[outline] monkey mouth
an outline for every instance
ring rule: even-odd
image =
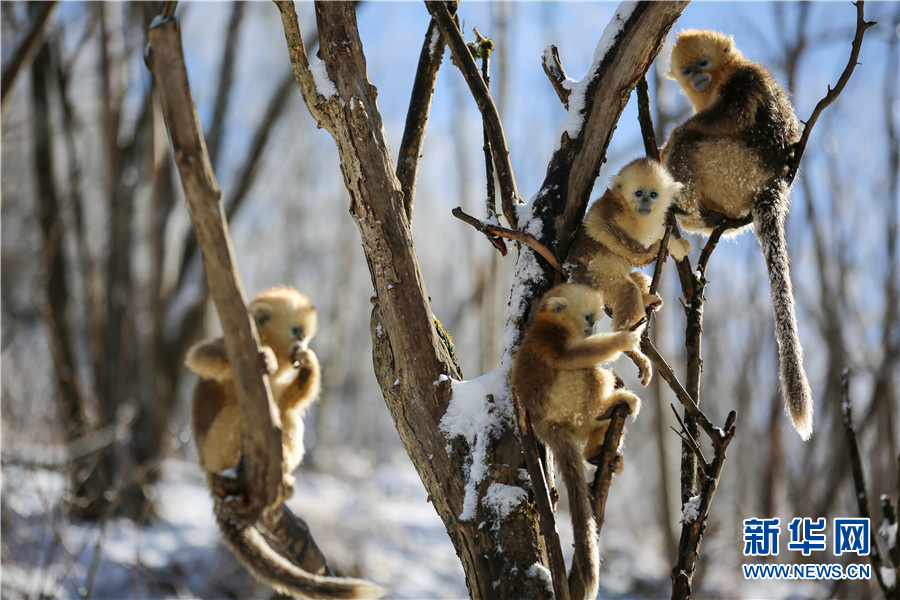
[[[692,81],[692,85],[696,91],[703,91],[710,85],[711,81],[710,75],[703,73],[705,74],[700,74],[694,77]]]
[[[647,215],[651,214],[652,210],[651,206],[647,204],[641,204],[638,208],[637,210],[639,214],[643,215]]]

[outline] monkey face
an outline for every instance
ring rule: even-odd
[[[272,348],[280,360],[291,360],[300,351],[306,349],[311,338],[315,335],[317,323],[317,313],[307,297],[289,288],[278,288],[263,293],[254,300],[250,308],[256,322],[262,344]]]
[[[662,206],[663,210],[667,209],[672,199],[680,190],[682,185],[674,180],[665,168],[659,162],[646,158],[641,158],[633,161],[627,165],[616,175],[611,180],[613,189],[620,199],[641,216],[649,216],[656,210],[657,206]]]
[[[642,215],[650,215],[656,202],[659,200],[659,193],[654,189],[638,188],[640,189],[635,190],[632,196],[632,201],[636,206],[637,212]]]
[[[714,31],[686,30],[679,34],[671,56],[671,69],[665,76],[678,82],[697,110],[706,105],[715,83],[722,79],[722,71],[729,62],[741,59],[741,54],[735,47],[733,38]]]
[[[703,56],[692,65],[681,67],[680,74],[684,82],[683,85],[690,85],[697,91],[703,91],[711,84],[711,76],[708,72],[712,67],[712,61],[709,57]]]
[[[548,292],[542,301],[541,310],[551,313],[557,321],[565,324],[573,333],[577,332],[586,337],[593,335],[597,316],[602,309],[602,301],[598,293],[591,287],[580,284],[560,284]]]

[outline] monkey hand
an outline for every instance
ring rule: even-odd
[[[312,351],[298,346],[293,352],[291,358],[291,363],[294,368],[300,370],[305,369],[303,368],[309,369],[313,363],[313,358],[311,357]]]
[[[643,300],[645,309],[649,309],[655,312],[659,310],[663,305],[663,301],[661,297],[657,294],[645,294]],[[641,325],[640,321],[637,325]]]
[[[263,346],[259,352],[257,364],[260,374],[271,375],[278,370],[278,362],[273,350],[267,346]]]
[[[283,473],[283,498],[286,499],[293,497],[294,491],[295,478],[292,474],[288,473]]]
[[[668,246],[669,253],[676,261],[680,261],[684,259],[690,251],[691,247],[690,243],[687,239],[681,238],[676,238],[672,237],[669,241]]]
[[[669,153],[670,143],[669,145],[668,141],[658,148],[660,162],[664,163]]]

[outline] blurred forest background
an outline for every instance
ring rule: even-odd
[[[187,422],[190,376],[181,363],[189,344],[217,329],[153,84],[142,57],[156,3],[0,3],[3,76],[2,169],[2,551],[4,596],[218,596],[253,589],[217,541]],[[742,519],[757,517],[854,517],[857,513],[840,411],[840,372],[850,368],[850,391],[875,517],[880,493],[897,497],[900,365],[900,141],[900,3],[868,3],[865,17],[874,21],[848,86],[815,127],[794,192],[787,232],[803,347],[816,402],[815,437],[805,444],[789,429],[778,390],[776,352],[767,278],[757,242],[749,234],[719,246],[709,266],[704,338],[706,412],[715,423],[736,408],[738,427],[712,512],[696,581],[703,597],[787,595],[858,597],[877,593],[873,582],[761,583],[741,579]],[[372,289],[330,135],[316,129],[295,85],[277,9],[269,3],[182,3],[178,9],[191,85],[229,218],[235,251],[247,295],[274,284],[289,283],[309,295],[319,309],[320,333],[312,344],[324,367],[322,400],[307,418],[306,456],[293,505],[343,572],[370,577],[404,597],[458,597],[466,594],[461,569],[397,438],[372,372],[369,318]],[[501,257],[479,233],[450,215],[453,206],[478,214],[485,195],[480,115],[459,73],[447,58],[439,76],[419,176],[413,232],[435,314],[452,337],[467,380],[497,367],[515,257]],[[462,3],[458,13],[470,40],[473,26],[495,42],[490,85],[503,121],[519,188],[526,197],[538,190],[565,112],[541,69],[541,50],[554,43],[571,78],[581,78],[615,3]],[[629,429],[626,470],[613,483],[601,547],[603,596],[667,596],[680,516],[678,483],[679,439],[672,431],[671,394],[657,377],[646,391],[626,376],[646,407]],[[768,66],[790,92],[800,119],[806,119],[846,64],[856,20],[850,2],[691,3],[674,29],[709,28],[731,33],[745,55]],[[362,3],[358,7],[359,28],[389,141],[399,146],[418,54],[430,15],[421,3]],[[656,344],[678,372],[685,331],[676,278],[667,266],[661,288],[666,304],[655,320]],[[648,74],[658,139],[691,111],[675,83],[662,78],[665,63]],[[623,164],[644,153],[633,101],[624,112],[594,195]],[[32,54],[12,86],[6,70],[32,32],[40,33]],[[312,5],[297,4],[305,39],[315,53]]]

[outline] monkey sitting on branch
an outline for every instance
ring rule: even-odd
[[[788,176],[788,165],[800,137],[799,124],[787,94],[765,67],[745,58],[735,46],[733,38],[714,31],[687,30],[680,33],[672,52],[670,78],[678,82],[694,107],[694,114],[673,130],[661,152],[666,166],[684,187],[676,202],[685,214],[678,217],[683,228],[689,232],[709,233],[725,218],[740,227],[752,222],[767,265],[774,311],[780,366],[781,389],[794,427],[803,440],[808,440],[813,430],[813,400],[803,363],[802,348],[799,341],[784,229],[784,223],[789,209],[791,181]]]
[[[648,308],[657,310],[664,304],[658,295],[650,293],[651,278],[636,269],[656,261],[666,230],[667,211],[682,187],[657,160],[640,158],[629,163],[612,177],[610,185],[601,198],[595,201],[587,213],[569,255],[570,281],[592,285],[600,292],[604,305],[612,311],[612,331],[631,331],[642,323]],[[691,249],[687,240],[670,236],[666,249],[677,260],[683,259]],[[641,353],[629,354],[637,360],[643,385],[649,384],[651,372],[649,362]]]
[[[539,309],[518,350],[511,369],[511,389],[529,413],[535,436],[551,450],[559,465],[568,494],[575,540],[575,551],[569,579],[571,589],[574,581],[581,582],[587,598],[593,599],[598,592],[599,558],[596,524],[589,492],[582,461],[597,462],[613,408],[620,403],[627,403],[634,417],[640,411],[640,398],[619,386],[616,375],[600,365],[616,358],[620,352],[638,349],[641,334],[637,331],[593,334],[594,322],[604,306],[599,294],[589,286],[565,283],[552,288],[540,301]],[[615,472],[621,472],[624,461],[619,452]]]
[[[316,400],[320,387],[320,369],[316,354],[307,347],[317,328],[317,312],[306,296],[289,287],[279,287],[260,293],[248,307],[255,321],[261,342],[260,369],[269,379],[282,433],[282,459],[284,486],[288,497],[293,494],[293,471],[301,462],[305,452],[303,441],[304,428],[302,419],[306,411]],[[188,351],[186,365],[200,376],[192,394],[192,428],[201,466],[207,475],[207,483],[213,491],[215,476],[230,478],[241,462],[242,420],[234,385],[234,375],[226,353],[223,337],[196,344]],[[237,519],[224,500],[213,493],[214,513],[224,541],[256,577],[280,592],[302,598],[380,598],[385,591],[366,581],[346,578],[324,577],[306,572],[275,551],[256,528]]]

